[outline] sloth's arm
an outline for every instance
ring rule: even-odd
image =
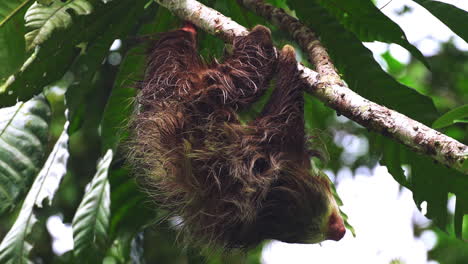
[[[165,151],[179,146],[183,139],[183,133],[190,121],[190,116],[187,112],[184,103],[190,96],[196,88],[197,84],[196,80],[199,73],[204,66],[201,62],[196,50],[196,30],[193,25],[186,23],[181,29],[159,34],[158,38],[151,45],[148,50],[147,65],[144,78],[137,86],[142,90],[139,96],[140,112],[132,125],[137,133],[139,150],[148,151],[155,151],[155,155],[165,155]]]
[[[269,101],[258,118],[254,121],[263,131],[265,138],[275,146],[280,147],[282,151],[292,152],[300,154],[304,153],[305,138],[304,129],[304,121],[303,117],[304,105],[303,92],[305,84],[300,78],[300,74],[297,68],[297,64],[293,47],[287,45],[283,49],[279,58],[276,85]]]
[[[223,63],[214,65],[205,75],[203,79],[208,94],[212,97],[214,96],[220,103],[242,108],[256,101],[258,98],[266,89],[275,69],[276,59],[275,51],[273,46],[269,29],[263,26],[256,26],[247,36],[239,37],[235,37],[233,45],[233,52]]]

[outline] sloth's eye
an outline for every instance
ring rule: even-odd
[[[257,158],[254,163],[253,166],[252,171],[255,175],[264,173],[265,171],[269,169],[269,164],[267,160],[263,158]]]
[[[216,84],[216,80],[211,76],[209,75],[207,75],[203,77],[203,81],[207,88],[208,87],[213,85]]]

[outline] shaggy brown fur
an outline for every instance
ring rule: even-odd
[[[265,239],[276,239],[288,242],[318,242],[328,238],[341,237],[344,229],[326,179],[311,174],[310,161],[304,131],[303,108],[303,88],[305,84],[300,78],[293,48],[289,46],[284,47],[278,59],[272,44],[269,30],[262,26],[256,26],[248,36],[235,38],[233,46],[233,54],[222,63],[213,63],[209,65],[202,63],[196,51],[196,37],[194,28],[187,26],[179,30],[163,33],[150,49],[146,74],[142,83],[140,100],[141,110],[132,125],[134,134],[131,159],[135,166],[145,175],[153,189],[152,194],[159,206],[166,208],[182,219],[182,234],[192,243],[197,242],[227,248],[247,248],[255,245]],[[276,86],[270,100],[259,117],[247,125],[241,125],[236,112],[254,102],[264,93],[273,75],[277,75]],[[338,230],[329,228],[330,216],[338,217]]]

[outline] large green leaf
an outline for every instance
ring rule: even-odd
[[[468,43],[468,28],[466,24],[468,20],[468,12],[458,8],[450,4],[444,3],[438,1],[428,0],[413,0],[425,8],[450,28],[454,32],[462,38]]]
[[[0,214],[7,209],[16,205],[20,196],[29,186],[33,177],[39,170],[42,164],[48,137],[48,128],[50,116],[50,109],[46,101],[42,96],[38,96],[24,103],[20,102],[11,107],[0,109]]]
[[[380,139],[384,142],[380,142],[386,147],[381,149],[383,155],[381,161],[381,165],[386,166],[388,171],[394,178],[398,183],[405,187],[410,188],[409,183],[404,173],[404,171],[401,165],[403,163],[401,146],[387,138],[383,137]]]
[[[348,30],[356,34],[361,41],[366,42],[379,41],[389,43],[395,43],[400,45],[409,51],[414,56],[428,67],[429,65],[423,54],[414,46],[409,43],[403,31],[399,26],[386,16],[369,0],[336,0],[332,1],[326,0],[317,0],[318,3],[323,6],[335,16],[346,28]]]
[[[450,231],[450,226],[447,222],[447,201],[449,193],[455,194],[458,202],[462,204],[468,202],[466,195],[466,191],[468,188],[468,179],[463,174],[434,162],[429,158],[413,152],[406,147],[380,135],[375,135],[371,138],[372,150],[379,151],[383,154],[381,162],[398,182],[412,191],[415,202],[418,207],[425,201],[427,202],[427,217],[433,220],[436,225],[444,230]],[[410,173],[405,177],[401,165],[406,164],[410,166]],[[463,225],[461,219],[454,223],[457,230]]]
[[[463,239],[464,232],[463,231],[463,224],[464,216],[468,214],[468,193],[465,192],[463,196],[459,195],[457,197],[455,210],[454,221],[455,233],[458,238],[462,238]],[[468,230],[468,227],[464,229]],[[467,236],[468,238],[468,232],[467,234],[466,238]]]
[[[71,132],[76,131],[82,124],[85,120],[90,122],[89,117],[96,119],[95,125],[98,126],[101,121],[102,114],[117,73],[117,68],[108,63],[102,63],[109,54],[109,48],[114,40],[126,36],[132,29],[138,29],[138,22],[145,13],[144,8],[146,1],[142,0],[136,1],[127,1],[115,6],[112,11],[107,17],[109,21],[106,31],[99,36],[87,45],[85,53],[78,57],[75,63],[71,66],[70,70],[75,76],[77,81],[72,84],[68,89],[66,95],[68,105],[70,109],[71,128]],[[120,56],[125,55],[121,50],[119,53],[113,53]],[[95,111],[93,115],[89,115],[91,111]],[[104,80],[102,80],[103,75],[106,75]],[[115,21],[115,17],[121,18]],[[98,107],[100,109],[92,109]],[[151,12],[151,10],[146,11]]]
[[[93,12],[85,16],[74,16],[72,24],[65,29],[59,30],[55,30],[51,36],[41,45],[36,47],[35,51],[27,60],[21,68],[8,78],[8,82],[0,83],[0,106],[6,106],[14,104],[18,100],[25,100],[42,91],[43,87],[61,78],[70,68],[74,63],[80,54],[87,54],[88,48],[97,45],[104,45],[101,47],[104,51],[110,47],[99,41],[109,31],[114,32],[115,26],[120,25],[123,20],[127,22],[126,27],[132,27],[134,21],[128,18],[138,19],[135,16],[134,8],[139,8],[147,2],[143,0],[134,1],[132,0],[122,0],[120,1],[93,1]],[[95,60],[99,62],[98,65],[102,62],[102,57],[96,57]],[[115,33],[115,38],[121,37]],[[88,65],[83,65],[83,71]]]
[[[135,81],[143,78],[145,62],[144,51],[143,47],[139,46],[126,52],[127,47],[124,47],[122,52],[125,56],[120,66],[118,74],[112,90],[111,95],[106,106],[101,125],[102,129],[103,149],[113,148],[115,151],[120,141],[127,137],[128,129],[128,124],[135,109],[136,95]]]
[[[58,188],[60,181],[67,171],[66,167],[68,158],[68,136],[67,131],[68,121],[64,127],[64,131],[56,143],[48,158],[34,182],[23,204],[20,212],[14,224],[3,240],[0,246],[0,263],[19,264],[32,263],[28,256],[33,246],[34,241],[30,241],[28,237],[31,232],[34,225],[37,221],[34,211],[35,207],[42,207],[43,200],[47,198],[50,204]]]
[[[10,19],[20,12],[20,10],[24,7],[28,5],[31,0],[2,0],[0,3],[0,28]]]
[[[41,44],[48,39],[53,32],[58,29],[66,29],[72,22],[72,18],[69,12],[72,10],[77,15],[89,15],[92,11],[92,6],[85,0],[74,0],[72,1],[54,1],[49,5],[43,5],[37,2],[34,3],[28,10],[25,16],[26,26],[32,30],[25,35],[25,37],[27,44],[27,48],[30,49],[37,45]]]
[[[90,260],[96,261],[103,257],[103,253],[106,249],[108,235],[108,231],[110,219],[110,185],[108,179],[108,172],[113,156],[113,152],[109,149],[103,158],[99,162],[97,166],[97,171],[93,179],[86,189],[84,197],[73,219],[74,255],[80,258],[81,261]],[[98,263],[96,262],[87,262],[90,263]]]
[[[406,161],[411,167],[411,188],[413,192],[413,197],[418,207],[423,201],[427,201],[427,217],[434,220],[434,223],[443,230],[454,231],[449,229],[447,214],[447,202],[449,193],[455,194],[457,203],[464,204],[468,202],[466,191],[468,188],[468,180],[466,175],[446,167],[439,164],[435,164],[430,158],[411,152],[406,155],[410,158]],[[460,229],[462,225],[462,220],[454,222],[456,231]]]
[[[121,68],[104,113],[102,123],[102,135],[103,143],[102,148],[105,149],[111,148],[115,150],[122,139],[125,139],[128,131],[128,124],[132,113],[134,112],[136,99],[136,89],[133,87],[132,80],[140,79],[138,72],[143,69],[143,57],[133,54],[126,57]]]
[[[133,233],[127,232],[121,232],[115,240],[113,241],[112,245],[107,254],[106,259],[112,259],[114,263],[123,263],[142,264],[146,263],[144,256],[144,245],[143,232],[140,232],[136,237]]]
[[[4,82],[8,76],[15,72],[23,63],[25,58],[25,44],[24,35],[26,31],[24,24],[24,14],[28,6],[26,5],[12,13],[4,23],[0,22],[0,62],[2,62],[0,69],[0,84]],[[15,2],[17,1],[4,1],[0,1],[0,10],[4,10],[6,4]]]
[[[435,247],[428,251],[428,259],[434,260],[433,262],[444,264],[462,264],[468,262],[468,243],[465,241],[461,241],[449,236],[441,230],[435,229],[430,230],[436,235],[437,241]],[[468,231],[468,227],[465,227],[465,232]]]
[[[468,104],[465,105],[461,106],[454,109],[446,113],[440,117],[433,123],[432,127],[436,129],[442,128],[448,126],[458,123],[464,123],[468,122],[468,121],[462,119],[467,119],[468,117]]]
[[[147,226],[154,224],[156,217],[156,211],[148,203],[148,196],[141,190],[141,186],[137,186],[135,178],[131,173],[127,167],[122,168],[114,169],[110,172],[109,180],[112,187],[111,198],[111,219],[109,231],[109,238],[113,241],[106,258],[112,258],[118,263],[140,263],[143,247],[139,247],[135,242],[139,243],[141,239],[141,234]],[[168,249],[162,247],[161,252],[177,250],[177,247],[171,244]],[[173,259],[166,262],[160,260],[161,263],[170,263]],[[165,244],[168,240],[161,241],[161,244]],[[170,241],[174,239],[172,236]],[[162,228],[159,225],[158,229]]]
[[[127,232],[133,235],[135,235],[148,225],[154,222],[156,211],[145,203],[148,198],[137,184],[134,176],[128,168],[120,168],[118,169],[113,169],[110,174],[110,182],[113,189],[111,196],[112,206],[112,215],[110,227],[110,237],[115,238],[123,232]],[[133,217],[138,214],[138,218]]]

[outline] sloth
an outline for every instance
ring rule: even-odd
[[[140,108],[131,124],[130,162],[138,175],[143,175],[143,186],[159,207],[165,209],[180,220],[180,232],[187,244],[220,247],[227,249],[249,249],[266,239],[274,239],[290,243],[316,243],[327,239],[339,241],[344,235],[345,228],[328,179],[313,173],[311,169],[311,152],[304,128],[303,112],[304,108],[303,91],[306,84],[298,71],[294,48],[287,45],[278,53],[273,46],[269,29],[263,26],[255,26],[248,35],[234,38],[233,51],[221,62],[204,63],[197,52],[196,28],[188,22],[183,27],[177,30],[160,34],[149,49],[145,76],[138,86],[140,93],[138,100]],[[275,86],[268,102],[260,114],[249,123],[241,122],[238,112],[247,108],[263,95],[273,81]]]

